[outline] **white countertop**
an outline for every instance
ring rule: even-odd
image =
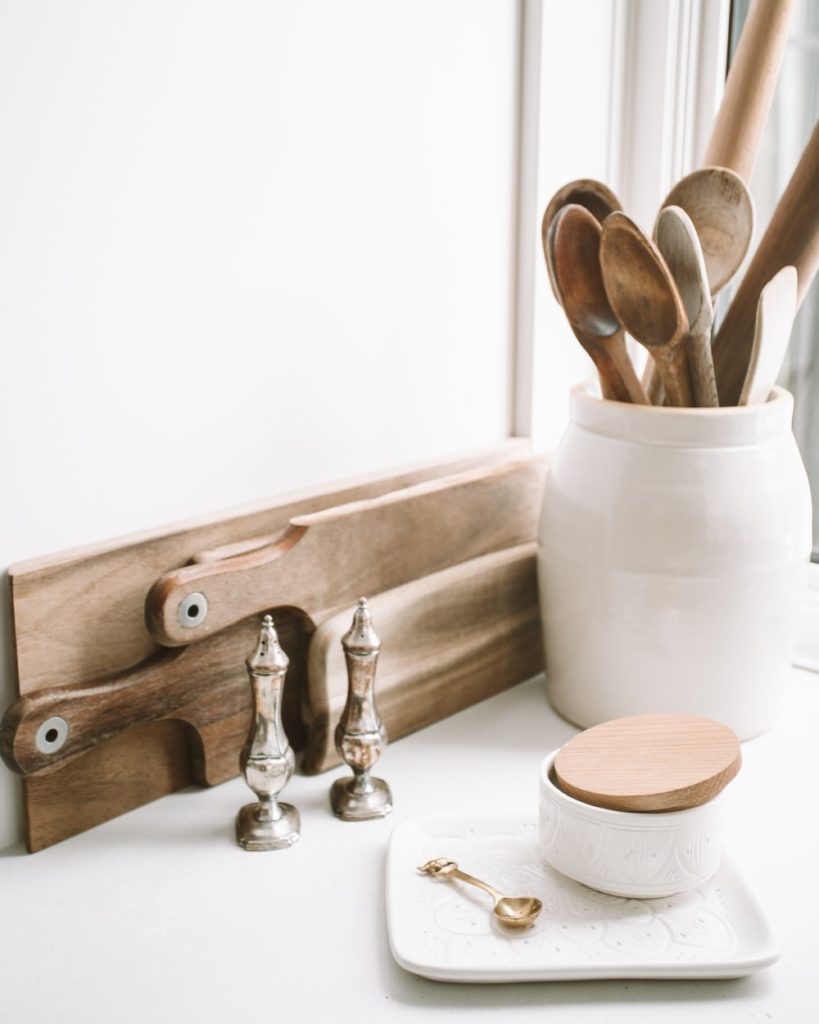
[[[536,819],[538,767],[543,756],[575,732],[547,706],[541,680],[533,680],[388,747],[375,772],[390,781],[395,800],[394,814],[380,822],[340,823],[329,812],[328,788],[341,769],[314,777],[294,776],[284,795],[302,811],[302,840],[290,850],[250,854],[234,844],[234,816],[253,796],[240,778],[210,790],[190,790],[170,796],[33,856],[16,847],[0,854],[0,1011],[7,1024],[59,1021],[63,1024],[160,1024],[164,1021],[231,1024],[245,1020],[373,1021],[438,1020],[473,1022],[486,1011],[499,1011],[501,1021],[542,1020],[551,1007],[560,1007],[559,1021],[653,1022],[816,1021],[819,1004],[816,955],[819,902],[813,882],[816,873],[819,676],[793,668],[789,680],[785,714],[774,731],[744,745],[744,768],[729,789],[727,843],[775,928],[783,950],[779,962],[746,979],[730,981],[616,981],[474,985],[448,984],[420,979],[395,965],[388,947],[384,893],[385,855],[390,831],[402,821],[425,814],[517,812]]]

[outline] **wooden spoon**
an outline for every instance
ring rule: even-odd
[[[554,220],[547,243],[548,261],[552,268],[560,299],[575,335],[594,361],[601,379],[601,386],[604,396],[642,404],[650,404],[626,349],[624,334],[607,298],[600,267],[601,226],[593,215],[585,208],[576,204],[569,204],[560,210]]]
[[[619,200],[607,186],[594,179],[579,179],[567,183],[554,194],[547,205],[542,220],[542,243],[551,285],[556,299],[562,306],[562,300],[549,257],[549,232],[558,213],[562,208],[570,204],[579,205],[587,209],[601,224],[609,213],[623,208]]]
[[[576,735],[560,749],[554,763],[556,782],[560,789],[576,799],[591,805],[632,812],[676,811],[698,806],[714,798],[738,773],[742,758],[738,737],[729,727],[708,718],[678,714],[646,714],[608,721]]]
[[[694,403],[685,347],[681,344],[688,328],[685,311],[674,281],[659,250],[624,213],[615,211],[604,222],[600,242],[600,259],[605,290],[617,319],[634,338],[649,349],[662,379],[669,405],[690,406]]]
[[[796,312],[797,292],[797,272],[793,266],[786,266],[775,275],[762,290],[758,304],[754,339],[747,373],[738,402],[739,405],[764,403],[768,398],[777,378],[785,356]]]
[[[713,320],[713,310],[702,249],[692,221],[680,207],[670,206],[661,211],[655,226],[655,241],[667,264],[677,286],[685,311],[689,327],[684,342],[688,356],[695,401],[698,407],[715,407],[719,405],[711,349],[711,328]]]
[[[699,169],[681,179],[668,194],[661,207],[676,206],[683,209],[693,223],[702,248],[710,291],[712,296],[725,286],[741,266],[751,241],[755,217],[753,200],[747,187],[739,175],[727,168],[710,166]]]
[[[714,340],[713,355],[721,406],[737,404],[747,374],[753,343],[757,304],[762,290],[767,283],[784,265],[793,265],[798,273],[797,307],[801,304],[819,265],[819,128],[817,123],[794,172],[775,210]]]

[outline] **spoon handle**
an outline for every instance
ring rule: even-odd
[[[576,338],[593,362],[597,371],[600,382],[601,393],[604,399],[629,402],[628,392],[619,375],[609,354],[603,347],[598,338],[587,334],[574,325],[570,325]]]
[[[652,348],[652,353],[665,389],[667,405],[681,407],[691,407],[693,403],[693,397],[691,385],[689,368],[685,347],[682,343],[671,346],[660,346]]]
[[[663,383],[655,362],[650,352],[642,375],[641,382],[643,387],[647,394],[652,405],[663,405],[665,395]]]
[[[503,895],[487,883],[468,874],[459,869],[455,869],[450,873],[450,877],[456,878],[473,885],[481,889],[491,896],[496,903]]]
[[[636,372],[626,347],[623,331],[619,331],[615,334],[601,341],[601,344],[611,358],[612,363],[628,395],[628,400],[636,404],[650,405],[651,401]]]
[[[601,394],[605,399],[623,402],[638,402],[649,405],[648,399],[638,379],[624,346],[621,354],[609,344],[611,340],[588,334],[575,325],[571,324],[575,336],[594,363],[600,380]]]
[[[688,333],[684,342],[688,357],[688,361],[691,373],[691,382],[696,407],[717,407],[719,403],[713,360],[711,352],[710,337],[710,331]]]

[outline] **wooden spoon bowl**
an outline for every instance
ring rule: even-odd
[[[541,227],[542,243],[551,285],[557,301],[562,304],[562,300],[549,258],[549,234],[560,211],[568,205],[579,205],[588,210],[601,225],[610,212],[622,209],[622,205],[616,195],[603,183],[594,179],[579,179],[567,183],[556,191],[545,208]]]
[[[689,360],[694,396],[698,407],[715,407],[719,405],[711,348],[711,330],[713,319],[713,310],[703,253],[692,221],[680,207],[670,206],[662,209],[655,225],[655,241],[669,268],[682,300],[689,326],[684,342]]]
[[[604,222],[600,242],[600,261],[606,294],[618,320],[634,338],[649,349],[662,378],[669,404],[676,406],[692,406],[693,398],[689,371],[685,350],[681,343],[689,327],[682,302],[671,274],[659,250],[625,214],[614,211]]]
[[[741,177],[733,171],[723,167],[706,167],[695,171],[681,179],[671,190],[662,204],[663,208],[673,206],[681,207],[692,221],[701,244],[711,294],[714,295],[726,285],[739,269],[749,248],[753,232],[755,215],[753,200],[747,187]]]
[[[604,285],[600,263],[601,226],[588,210],[576,204],[569,204],[558,211],[549,234],[547,247],[548,259],[563,307],[576,336],[594,361],[599,373],[604,397],[648,405],[648,398],[636,374],[627,351],[621,326],[609,302]]]

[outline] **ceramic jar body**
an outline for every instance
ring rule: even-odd
[[[721,858],[721,795],[706,804],[677,812],[637,813],[610,810],[582,803],[562,792],[555,783],[552,769],[557,750],[546,758],[541,767],[539,811],[540,845],[545,861],[568,877],[608,894],[631,898],[656,898],[672,895],[700,885],[717,872]]]
[[[792,398],[779,388],[765,405],[718,409],[678,409],[647,407],[604,401],[577,387],[572,395],[572,419],[558,448],[546,482],[539,538],[538,564],[548,695],[557,712],[584,728],[609,719],[651,712],[678,712],[704,715],[726,723],[745,739],[767,729],[775,719],[801,609],[811,544],[811,503],[806,474],[791,431]]]

